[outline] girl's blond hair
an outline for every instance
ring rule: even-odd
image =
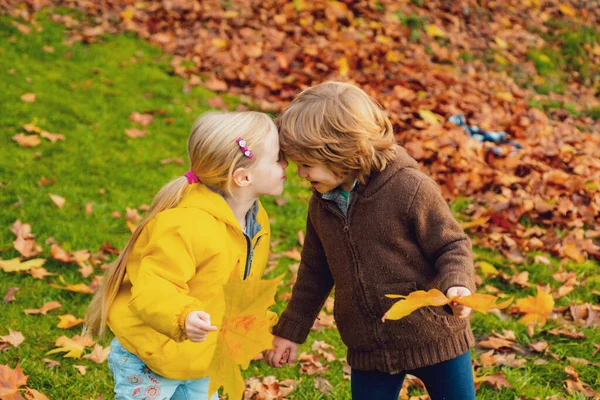
[[[296,162],[308,164],[317,163],[325,165],[335,173],[341,176],[350,171],[356,172],[359,180],[364,183],[364,177],[372,172],[383,170],[387,164],[395,159],[395,139],[391,122],[379,104],[362,90],[351,84],[339,82],[326,82],[303,90],[276,120],[280,133],[280,146],[284,154]]]
[[[276,129],[270,117],[263,113],[247,111],[249,112],[207,112],[198,118],[191,132],[188,142],[188,155],[191,169],[203,184],[211,189],[224,195],[230,194],[232,175],[237,168],[251,168],[256,161],[256,157],[249,158],[244,155],[236,141],[237,136],[243,138],[250,150],[257,148],[259,144],[263,143],[269,131]],[[109,307],[116,296],[125,275],[127,259],[136,241],[149,221],[162,211],[176,207],[191,186],[183,175],[163,186],[154,199],[148,213],[133,233],[117,260],[109,267],[101,285],[91,301],[85,316],[86,323],[84,331],[103,337],[105,333]]]

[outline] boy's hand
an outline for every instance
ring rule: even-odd
[[[210,315],[205,312],[201,311],[191,311],[187,316],[185,322],[185,326],[186,334],[189,340],[193,342],[201,342],[205,341],[207,336],[209,332],[212,332],[217,330],[216,326],[211,325],[210,320]]]
[[[448,298],[455,297],[462,297],[467,296],[472,294],[468,288],[460,286],[456,286],[448,289],[446,295]],[[467,318],[471,312],[471,308],[460,305],[455,302],[451,302],[450,305],[452,307],[453,313],[456,317],[463,318]]]
[[[272,367],[279,368],[283,366],[286,362],[291,366],[296,360],[296,356],[298,348],[298,344],[283,338],[275,336],[273,340],[273,349],[264,352],[265,361]]]

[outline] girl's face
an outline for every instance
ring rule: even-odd
[[[331,191],[341,185],[343,190],[350,190],[355,178],[351,175],[340,176],[334,173],[331,169],[320,163],[309,164],[305,163],[297,163],[298,171],[298,176],[308,181],[316,191],[322,194]]]
[[[282,155],[280,151],[279,142],[279,136],[276,128],[273,126],[266,139],[256,150],[255,156],[258,157],[257,163],[252,167],[252,187],[257,197],[263,195],[278,196],[282,194],[284,181],[286,180],[285,169],[288,163]]]

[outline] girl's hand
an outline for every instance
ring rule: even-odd
[[[209,332],[212,332],[217,330],[216,326],[211,325],[210,320],[210,315],[205,312],[201,311],[191,311],[187,316],[185,322],[185,326],[186,334],[189,340],[193,342],[201,342],[205,341],[207,336]]]
[[[472,294],[470,290],[465,287],[457,286],[449,288],[446,294],[447,298],[456,297],[462,297],[467,296]],[[451,302],[450,305],[452,308],[454,315],[460,318],[467,318],[471,312],[471,308],[460,305],[455,302]]]
[[[296,356],[298,348],[298,344],[283,338],[275,336],[273,340],[273,349],[263,352],[266,363],[272,367],[279,368],[286,364],[292,365],[296,360]]]

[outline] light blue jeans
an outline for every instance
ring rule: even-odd
[[[115,383],[114,388],[115,400],[169,400],[219,400],[218,392],[209,398],[209,377],[195,380],[171,380],[158,375],[149,369],[142,360],[124,348],[116,338],[111,342],[108,360],[109,368],[113,374]]]

